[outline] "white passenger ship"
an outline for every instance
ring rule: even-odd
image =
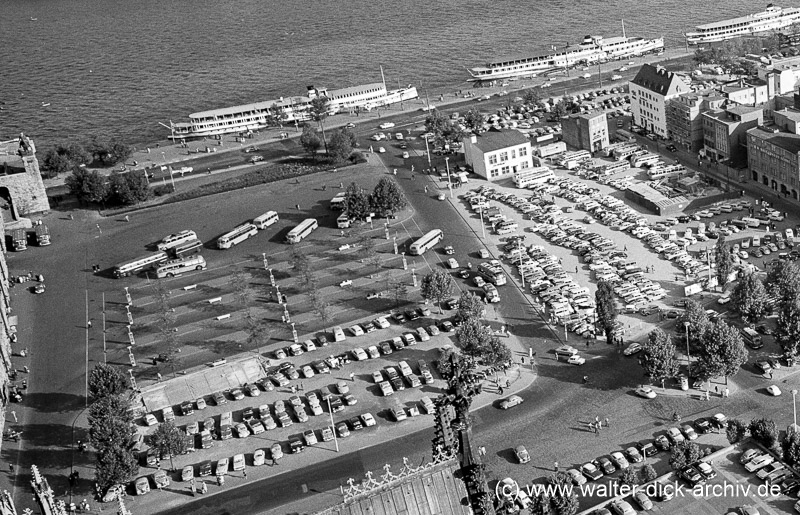
[[[310,116],[308,110],[314,98],[322,97],[329,99],[329,113],[334,114],[356,108],[368,111],[375,108],[418,98],[417,89],[412,86],[395,90],[387,90],[384,82],[364,85],[335,90],[310,86],[305,96],[297,96],[199,112],[189,115],[190,122],[170,123],[171,139],[179,139],[210,136],[231,133],[238,133],[261,129],[273,124],[276,117],[283,123],[308,120]]]
[[[501,59],[490,62],[484,66],[472,68],[468,70],[472,77],[471,81],[485,81],[530,75],[552,69],[569,67],[578,64],[625,58],[663,50],[664,46],[664,38],[648,39],[636,37],[629,38],[624,36],[605,39],[599,36],[586,36],[581,44],[567,47],[549,54],[527,57]]]
[[[697,26],[695,32],[687,32],[685,36],[688,44],[693,45],[703,43],[718,42],[737,37],[766,31],[782,29],[800,21],[800,8],[782,8],[769,4],[765,11],[737,18]]]

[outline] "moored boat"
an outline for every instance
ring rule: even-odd
[[[740,17],[697,26],[696,30],[685,34],[687,43],[691,45],[724,41],[733,38],[768,31],[781,29],[792,25],[800,21],[800,8],[782,8],[769,4],[764,11]]]

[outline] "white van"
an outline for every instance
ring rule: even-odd
[[[157,245],[158,250],[165,251],[183,243],[193,240],[198,239],[196,233],[190,230],[184,230],[174,234],[171,234],[163,239]]]
[[[262,230],[279,221],[279,217],[276,211],[269,211],[255,218],[252,223],[260,230]]]
[[[787,240],[792,243],[794,242],[794,233],[792,229],[791,228],[787,228],[786,230],[785,228],[785,235]]]
[[[744,217],[741,219],[748,227],[753,228],[757,228],[759,227],[761,223],[758,219],[748,217]]]
[[[761,245],[761,240],[760,236],[755,236],[752,238],[752,242],[751,244],[753,248],[760,247]]]
[[[342,326],[337,326],[333,329],[334,337],[334,341],[336,342],[340,342],[345,340],[345,335],[341,327]]]
[[[412,370],[406,361],[400,361],[398,364],[400,371],[401,375],[404,376],[410,376],[413,374]]]

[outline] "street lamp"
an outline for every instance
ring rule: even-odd
[[[451,179],[450,175],[449,164],[449,157],[445,157],[445,161],[448,180],[448,188],[450,192],[450,198],[453,199],[453,192]]]
[[[690,366],[690,361],[689,340],[689,331],[690,323],[688,322],[684,322],[686,333],[687,355],[687,368],[691,367]],[[689,370],[687,370],[688,374]]]
[[[793,423],[787,431],[790,434],[800,432],[800,426],[798,426],[797,421],[796,398],[798,391],[797,389],[792,389],[791,391],[793,402]]]

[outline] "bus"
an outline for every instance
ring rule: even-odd
[[[743,339],[751,348],[756,349],[763,347],[763,341],[761,335],[753,329],[746,327],[741,330]]]
[[[175,247],[176,246],[191,240],[197,239],[197,236],[195,232],[190,230],[184,230],[174,234],[171,234],[163,239],[157,245],[158,250],[165,251]]]
[[[200,255],[196,255],[194,256],[188,256],[168,261],[157,267],[156,274],[158,278],[170,277],[170,278],[181,274],[184,272],[194,270],[205,270],[207,266],[205,259]]]
[[[346,192],[342,192],[337,194],[331,199],[330,204],[330,209],[335,210],[343,210],[345,206],[346,196]]]
[[[481,263],[478,267],[478,273],[487,281],[497,286],[505,285],[507,280],[505,274],[501,268],[488,263]]]
[[[337,223],[337,228],[343,229],[352,227],[351,226],[351,222],[346,212],[345,212],[338,216],[336,221]]]
[[[542,166],[524,169],[514,174],[513,179],[515,186],[519,188],[527,188],[548,182],[556,176],[550,168]]]
[[[25,230],[21,229],[14,229],[11,233],[11,237],[12,247],[14,251],[23,251],[27,249],[27,235]]]
[[[300,223],[300,224],[291,230],[287,235],[287,243],[293,244],[298,243],[318,227],[318,223],[316,219],[312,218],[309,218]]]
[[[411,255],[421,255],[425,252],[433,247],[443,239],[443,231],[436,229],[429,232],[411,244],[409,251]]]
[[[661,161],[660,155],[649,153],[633,157],[631,163],[633,168],[640,168],[644,166],[650,167]]]
[[[279,221],[279,217],[276,211],[269,211],[255,218],[252,222],[259,230],[263,230]]]
[[[202,241],[196,239],[181,244],[173,248],[172,251],[177,259],[185,255],[189,255],[201,252],[203,245]]]
[[[217,245],[219,249],[228,249],[237,244],[257,234],[259,229],[251,223],[246,223],[235,228],[231,231],[218,238]]]
[[[677,164],[656,168],[651,168],[648,172],[649,180],[655,180],[674,177],[681,177],[689,173],[683,165]]]
[[[634,144],[631,144],[616,148],[611,152],[616,162],[627,158],[639,150],[639,146]]]
[[[135,274],[143,270],[157,267],[159,265],[168,259],[166,252],[160,250],[159,252],[148,254],[130,261],[115,265],[113,271],[113,276],[116,278],[124,277]]]
[[[35,226],[35,233],[37,245],[42,246],[50,245],[51,243],[49,228],[45,225],[41,224]]]

